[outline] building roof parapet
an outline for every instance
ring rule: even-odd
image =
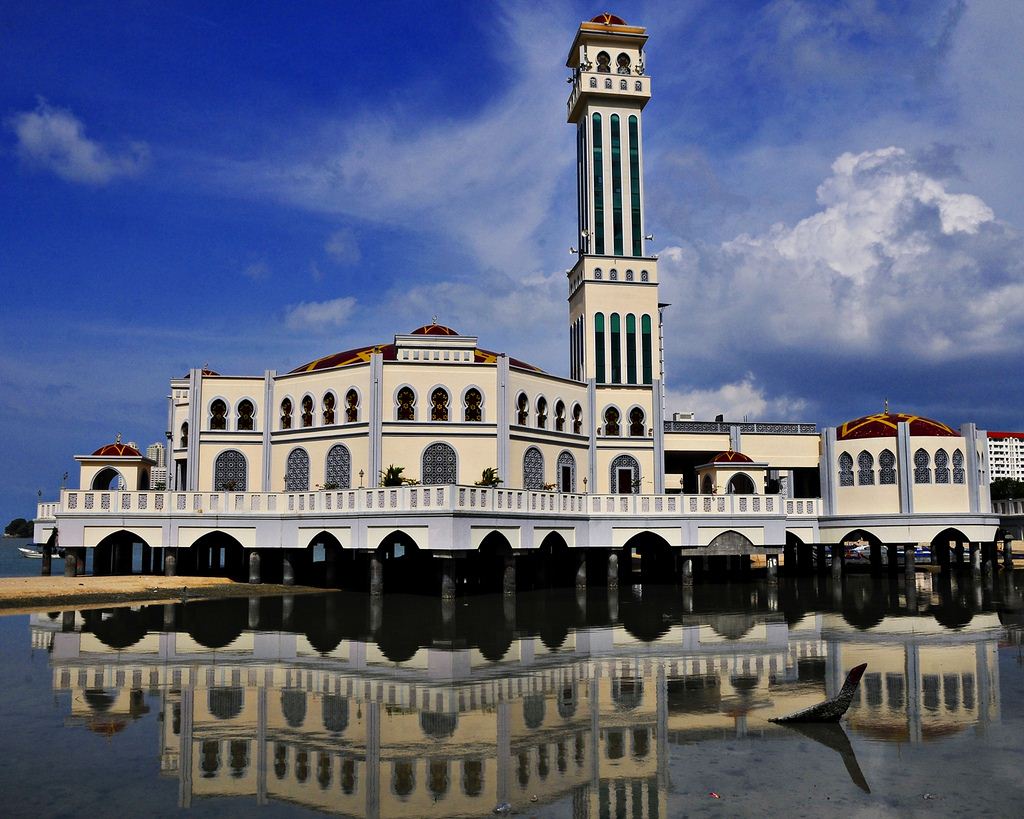
[[[743,422],[718,422],[686,420],[665,420],[664,425],[665,432],[674,432],[708,434],[723,433],[728,434],[732,428],[738,428],[741,433],[750,434],[757,434],[814,435],[818,434],[817,425],[813,423]]]

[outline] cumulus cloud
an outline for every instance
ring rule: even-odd
[[[356,299],[352,297],[342,297],[330,300],[318,302],[305,302],[287,307],[285,314],[285,325],[291,330],[317,333],[342,327],[352,316],[356,303]]]
[[[935,363],[1018,350],[1024,333],[1017,317],[1024,311],[1024,249],[1019,234],[998,219],[978,196],[950,191],[945,183],[927,174],[904,149],[891,147],[857,154],[843,154],[833,163],[831,175],[817,188],[818,211],[791,226],[777,224],[759,235],[744,234],[715,246],[679,245],[663,250],[661,273],[666,300],[672,302],[667,336],[673,353],[683,357],[704,356],[734,361],[794,354],[817,360],[847,356],[894,365],[903,356]]]
[[[711,388],[685,391],[666,390],[666,402],[670,412],[681,411],[693,411],[697,419],[711,419],[722,413],[726,420],[795,420],[808,410],[808,403],[804,399],[782,396],[773,398],[768,396],[764,388],[758,384],[753,373],[748,373],[740,380]]]
[[[132,142],[119,152],[114,152],[86,136],[84,124],[70,111],[50,105],[45,99],[39,98],[36,109],[12,115],[8,123],[17,138],[16,154],[27,164],[47,170],[68,181],[100,186],[106,184],[119,177],[132,177],[142,172],[148,163],[150,154],[148,146],[142,142]]]
[[[328,238],[324,247],[325,252],[339,265],[346,266],[357,264],[361,259],[361,253],[357,238],[353,231],[344,228],[334,231]]]

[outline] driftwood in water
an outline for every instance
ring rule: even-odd
[[[861,678],[867,666],[866,662],[851,669],[838,695],[824,702],[782,717],[772,718],[770,722],[783,724],[788,723],[819,723],[838,722],[848,709]]]

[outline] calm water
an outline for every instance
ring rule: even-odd
[[[2,538],[0,542],[0,577],[14,577],[39,575],[41,570],[41,561],[23,557],[17,549],[19,547],[26,547],[33,543],[31,539],[11,538]],[[59,560],[55,559],[52,570],[55,574],[59,571],[63,574],[63,564],[58,565]]]
[[[353,816],[485,816],[507,801],[516,815],[554,817],[671,817],[689,814],[733,815],[1018,815],[1024,792],[1024,682],[1021,589],[999,577],[990,585],[943,582],[922,573],[915,587],[851,576],[838,588],[826,580],[699,587],[691,595],[676,589],[625,589],[616,597],[557,592],[455,601],[387,597],[378,604],[348,593],[0,617],[0,754],[0,791],[7,816],[181,814],[229,815],[335,813]],[[842,726],[798,731],[766,721],[821,700],[836,690],[850,666],[869,663],[857,697]]]

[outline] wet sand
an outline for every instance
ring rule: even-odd
[[[36,576],[32,577],[0,578],[0,614],[9,614],[27,610],[37,610],[41,607],[54,608],[77,607],[92,604],[115,604],[136,601],[161,601],[176,602],[224,597],[310,593],[324,591],[316,588],[275,584],[249,584],[216,577],[108,576],[97,577],[87,576],[70,578]]]

